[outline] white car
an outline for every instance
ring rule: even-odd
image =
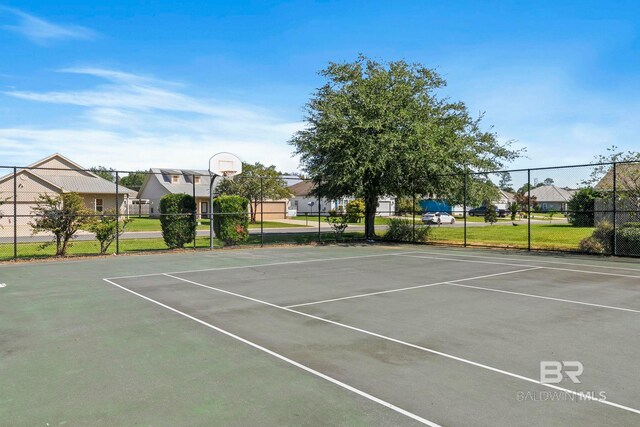
[[[435,213],[426,213],[422,215],[422,221],[426,224],[455,224],[455,218],[447,213],[443,213],[437,212]]]

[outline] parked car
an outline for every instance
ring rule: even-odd
[[[440,212],[433,213],[426,213],[422,215],[422,221],[426,224],[440,224],[444,223],[453,224],[455,223],[455,218],[448,213]]]
[[[469,216],[473,216],[484,217],[486,213],[487,207],[485,206],[480,206],[482,207],[477,207],[470,210],[469,211]],[[505,218],[508,212],[504,209],[500,209],[496,206],[494,206],[496,210],[498,217]]]

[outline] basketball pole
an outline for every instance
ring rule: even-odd
[[[209,235],[210,239],[210,249],[214,249],[214,239],[213,216],[213,191],[215,180],[218,176],[210,171],[210,175],[209,202],[209,207],[210,231]]]

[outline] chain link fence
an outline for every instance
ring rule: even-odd
[[[48,168],[0,167],[0,260],[43,258],[59,255],[76,256],[168,250],[193,250],[231,246],[322,243],[382,240],[398,242],[573,252],[640,257],[640,162],[625,162],[514,170],[486,173],[470,172],[465,174],[442,176],[445,184],[437,195],[424,180],[415,180],[414,190],[403,196],[389,195],[380,198],[375,214],[376,235],[365,236],[363,203],[351,196],[332,198],[315,196],[315,183],[294,176],[211,178],[206,170],[158,169],[142,172],[84,170],[63,165]],[[239,194],[248,200],[246,206],[232,210],[217,208],[211,201],[221,194]],[[170,212],[161,210],[161,198],[168,194],[189,194],[193,203]],[[179,230],[177,239],[162,228]],[[212,221],[223,228],[214,233]]]

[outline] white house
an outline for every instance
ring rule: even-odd
[[[347,203],[355,199],[354,197],[346,196],[339,199],[331,199],[323,198],[319,201],[317,197],[310,194],[316,186],[312,181],[302,181],[288,187],[293,196],[289,201],[289,210],[296,210],[298,215],[318,215],[318,205],[320,205],[320,215],[328,215],[329,211],[345,211]],[[379,199],[376,215],[381,216],[391,216],[395,214],[395,198],[389,197],[383,197]]]

